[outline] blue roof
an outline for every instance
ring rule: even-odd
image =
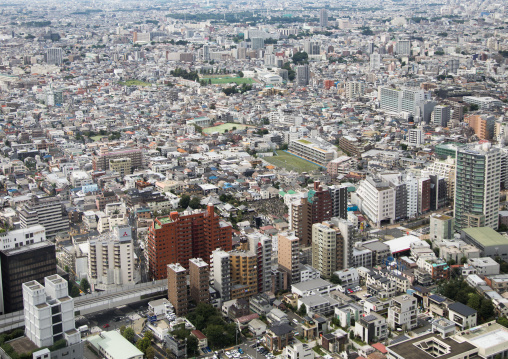
[[[215,176],[210,176],[209,179],[216,179],[219,177]]]
[[[429,298],[437,302],[441,303],[445,301],[446,299],[440,296],[433,294],[434,295],[430,295]]]
[[[213,171],[217,171],[217,168],[215,167],[210,167],[210,170]]]

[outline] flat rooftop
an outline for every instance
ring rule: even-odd
[[[508,245],[508,238],[500,234],[491,228],[489,227],[478,227],[476,228],[469,228],[463,229],[463,232],[484,246],[489,246]]]

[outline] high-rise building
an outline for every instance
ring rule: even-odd
[[[213,205],[209,205],[206,211],[197,210],[192,212],[173,212],[168,216],[156,218],[149,230],[147,243],[149,274],[152,279],[164,279],[166,275],[166,265],[172,263],[179,263],[185,268],[189,267],[188,261],[192,258],[201,258],[208,262],[213,251],[218,248],[228,251],[232,249],[232,227],[225,222],[221,221],[219,215],[215,214]]]
[[[114,159],[125,158],[130,158],[132,167],[131,170],[134,169],[141,168],[143,164],[143,153],[141,149],[127,149],[129,150],[124,150],[108,152],[102,153],[97,156],[93,156],[92,162],[94,171],[104,171],[110,169],[110,160]]]
[[[304,52],[306,52],[309,56],[314,55],[319,55],[321,51],[319,42],[316,41],[306,40],[304,42]]]
[[[320,23],[320,27],[327,27],[328,25],[328,11],[325,9],[321,9],[319,15]]]
[[[27,228],[36,225],[42,225],[45,229],[47,239],[53,239],[57,233],[69,231],[69,221],[65,212],[65,209],[60,200],[56,197],[43,197],[33,196],[30,202],[24,204],[22,208],[19,212],[21,224],[21,228]]]
[[[229,254],[225,251],[221,249],[218,249],[214,251],[213,250],[210,261],[211,271],[211,277],[213,280],[213,286],[219,293],[221,297],[222,302],[231,300],[231,288],[232,284],[231,277],[231,260]]]
[[[264,47],[264,38],[252,38],[252,49],[255,50],[263,49]]]
[[[46,241],[22,246],[17,248],[0,251],[1,275],[2,292],[0,306],[0,311],[2,314],[17,311],[23,309],[23,303],[22,284],[26,282],[34,281],[42,281],[45,277],[53,275],[57,273],[56,261],[55,245]]]
[[[421,214],[428,212],[431,208],[431,181],[429,177],[422,177],[418,179],[418,212]]]
[[[477,136],[480,140],[489,140],[494,137],[495,127],[496,120],[494,116],[484,115],[469,115],[464,118],[464,122],[468,124],[474,131]]]
[[[389,185],[388,181],[378,177],[368,176],[365,180],[361,181],[360,185],[356,193],[354,203],[358,204],[361,210],[376,226],[380,227],[384,223],[392,223],[395,219],[395,197],[396,193],[394,188]]]
[[[263,293],[271,290],[271,269],[273,248],[272,247],[272,240],[270,237],[261,234],[257,232],[257,233],[248,234],[247,236],[249,244],[249,251],[257,255],[257,266],[258,280],[257,278],[258,286],[258,292]]]
[[[210,59],[210,46],[208,45],[204,45],[203,48],[203,60],[205,61],[209,61]]]
[[[107,290],[117,286],[134,284],[134,248],[132,236],[132,230],[130,226],[119,226],[114,228],[113,232],[107,232],[98,237],[88,239],[89,248],[88,259],[88,279],[90,283],[92,291],[98,290]]]
[[[363,96],[365,92],[365,83],[361,81],[347,81],[345,87],[345,94],[348,99],[352,99],[354,98]]]
[[[66,340],[68,346],[81,343],[81,337],[80,332],[76,330],[74,316],[74,299],[68,295],[68,282],[58,275],[54,274],[55,275],[44,277],[44,287],[36,280],[29,281],[22,284],[25,330],[25,334],[33,343],[39,347],[47,347],[62,339]],[[78,357],[75,352],[68,357],[73,358]]]
[[[257,255],[249,252],[243,251],[235,250],[230,252],[229,253],[231,264],[231,299],[248,298],[258,293],[258,285],[257,262]]]
[[[306,86],[309,84],[310,80],[310,71],[309,67],[307,64],[303,65],[296,66],[296,81],[298,86]]]
[[[455,228],[458,230],[470,227],[490,227],[494,229],[498,229],[498,221],[500,186],[501,158],[501,153],[499,148],[491,147],[489,143],[475,145],[471,145],[463,147],[459,147],[457,151],[455,191]]]
[[[287,278],[289,283],[286,284],[286,288],[293,284],[296,284],[300,282],[300,261],[299,238],[295,236],[293,232],[284,232],[278,234],[278,265],[280,269],[288,274]]]
[[[348,194],[348,186],[338,186],[334,185],[332,186],[328,186],[328,190],[330,194],[332,212],[331,217],[338,217],[343,219],[347,219]]]
[[[408,138],[408,144],[411,146],[420,146],[423,142],[423,132],[421,128],[417,128],[415,129],[409,129]]]
[[[63,61],[63,50],[60,48],[51,48],[46,50],[45,57],[46,61],[48,64],[57,65],[61,65]]]
[[[0,250],[5,250],[12,249],[24,246],[31,244],[42,242],[46,240],[45,228],[41,225],[36,225],[23,228],[6,232],[0,234],[0,239],[1,245]]]
[[[381,57],[379,53],[372,53],[370,56],[370,70],[373,71],[378,70],[380,69],[381,61]]]
[[[390,87],[384,86],[380,86],[378,92],[378,96],[380,100],[380,109],[388,111],[398,113],[401,111],[402,95],[402,90]]]
[[[209,303],[210,299],[209,286],[209,281],[210,277],[208,264],[200,258],[194,258],[189,260],[190,291],[190,295],[193,300],[196,304],[203,303]]]
[[[131,174],[132,165],[132,161],[130,157],[125,157],[123,158],[118,158],[110,159],[109,162],[109,168],[113,171],[118,172],[122,178],[126,175]]]
[[[403,55],[410,56],[411,54],[411,45],[410,40],[404,40],[400,39],[402,40],[398,40],[396,44],[396,51],[397,55]]]
[[[419,104],[423,102],[425,98],[424,90],[417,88],[405,88],[402,90],[401,111],[413,115],[417,113]]]
[[[440,105],[436,106],[435,106],[433,111],[431,115],[431,122],[432,122],[434,126],[447,127],[448,123],[450,120],[450,114],[451,114],[449,106],[445,106]]]
[[[307,196],[298,200],[291,204],[290,215],[290,228],[300,240],[302,244],[307,246],[311,244],[312,238],[312,225],[315,223],[320,223],[331,218],[332,216],[332,203],[329,191],[323,189],[319,182],[315,181],[313,187],[313,189],[309,190]]]
[[[452,239],[454,232],[454,219],[453,217],[441,214],[432,214],[430,217],[430,237],[429,237],[431,241],[440,241],[446,239]]]
[[[312,229],[312,264],[315,269],[320,272],[321,276],[330,278],[333,273],[339,269],[343,269],[342,256],[342,247],[343,243],[340,230],[329,222],[327,222],[313,224]]]
[[[188,305],[187,274],[187,270],[178,263],[173,263],[168,265],[167,266],[168,297],[169,302],[173,305],[176,316],[186,316],[188,309]]]

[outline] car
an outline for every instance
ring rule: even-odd
[[[240,348],[238,348],[238,352],[241,354],[244,354],[243,350]]]
[[[351,293],[349,294],[353,293],[353,290],[352,289],[347,289],[348,293]]]
[[[109,324],[105,324],[104,326],[103,324],[103,328],[107,328],[111,326]]]

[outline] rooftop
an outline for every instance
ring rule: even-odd
[[[97,348],[101,348],[111,357],[117,359],[128,359],[143,356],[143,353],[122,336],[119,332],[113,331],[107,332],[102,332],[98,335],[89,337],[87,339],[93,346]]]
[[[500,234],[493,229],[489,227],[479,227],[475,228],[467,228],[462,230],[467,236],[471,237],[476,241],[480,243],[484,246],[508,245],[508,238]]]

